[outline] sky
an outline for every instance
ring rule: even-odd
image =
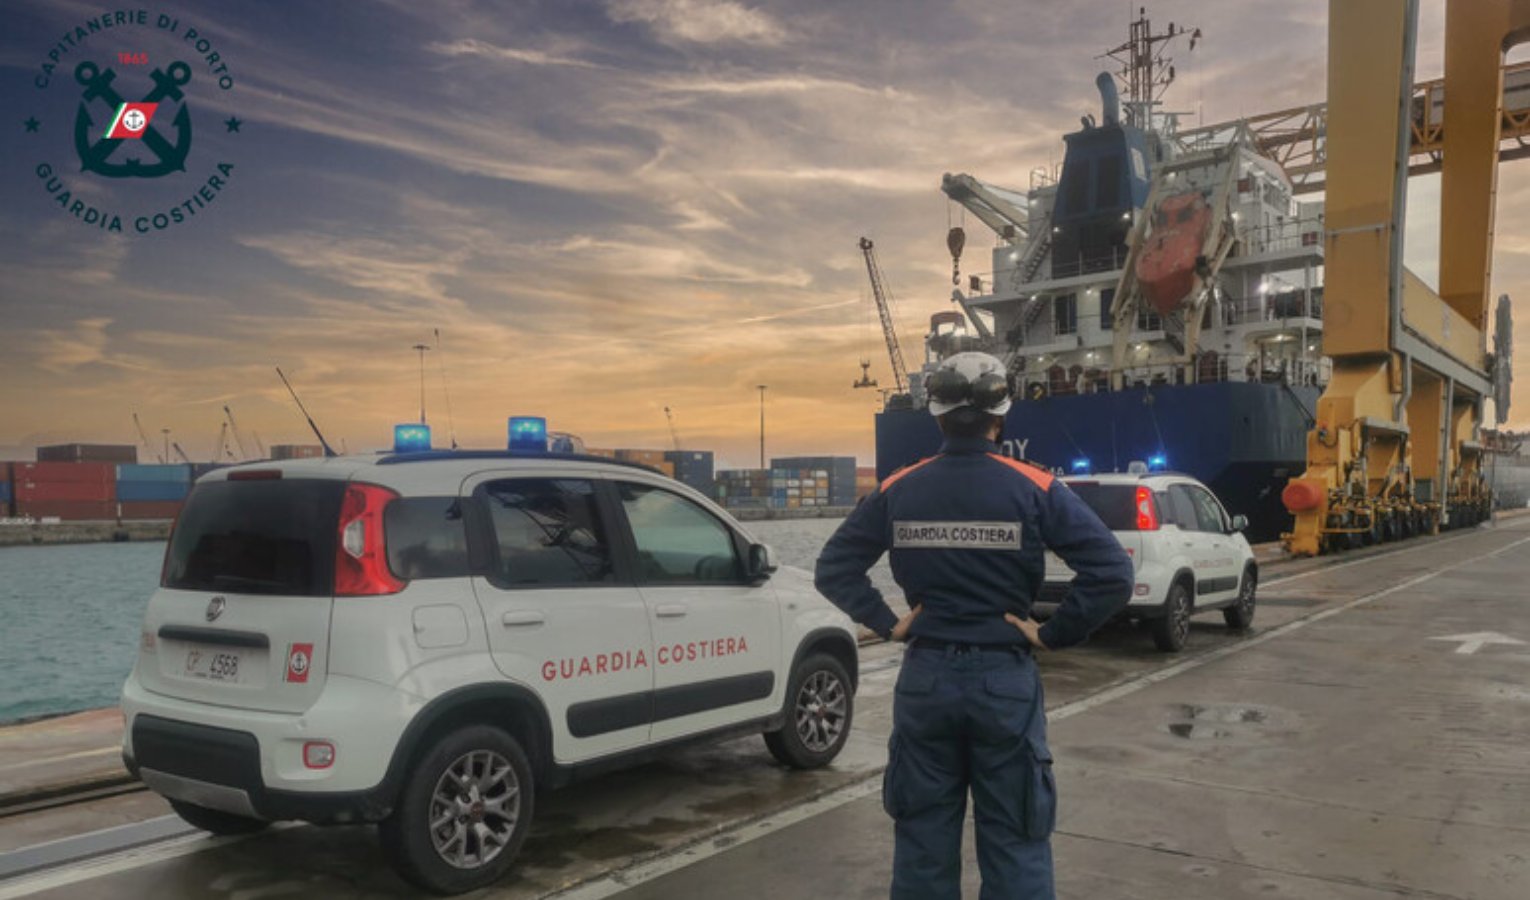
[[[683,447],[716,450],[720,467],[754,465],[764,383],[767,455],[852,454],[871,465],[877,392],[851,389],[864,358],[884,385],[892,382],[857,240],[872,237],[893,293],[905,358],[917,367],[929,314],[951,308],[946,229],[962,217],[938,190],[942,172],[968,172],[992,183],[1025,188],[1031,170],[1061,161],[1061,135],[1097,109],[1098,54],[1123,40],[1134,3],[1058,0],[877,0],[826,4],[804,0],[562,0],[558,2],[182,3],[113,7],[62,0],[7,2],[0,31],[0,457],[27,458],[33,445],[69,441],[135,442],[134,411],[156,442],[165,428],[194,460],[211,458],[227,404],[250,443],[309,442],[307,428],[274,371],[283,368],[331,442],[358,451],[387,445],[392,425],[420,415],[420,344],[424,342],[426,411],[441,444],[449,431],[465,446],[503,446],[506,416],[537,413],[594,446],[670,447],[667,406]],[[1168,104],[1204,124],[1325,99],[1326,1],[1212,4],[1162,0],[1149,9],[1155,21],[1200,26],[1204,41],[1179,57]],[[152,71],[185,60],[191,129],[183,170],[158,178],[109,178],[80,170],[76,133],[80,62],[111,63],[118,53],[147,54],[147,65],[117,61],[114,85],[128,102],[150,94]],[[1530,302],[1530,166],[1507,164],[1501,176],[1493,293],[1514,293],[1524,322]],[[1432,282],[1438,179],[1416,179],[1409,214],[1410,266]],[[1418,76],[1441,72],[1442,0],[1424,0]],[[148,24],[114,24],[72,47],[58,43],[75,25],[116,10],[143,10]],[[965,270],[985,270],[989,234],[971,217]],[[1520,378],[1511,421],[1530,423],[1530,375]],[[91,142],[111,119],[110,99],[89,101]],[[87,221],[88,209],[122,218],[120,233]],[[49,193],[50,178],[82,205],[76,215]],[[49,50],[62,50],[56,70],[38,87]],[[1519,359],[1530,360],[1530,326],[1520,328]],[[153,126],[178,141],[169,113]]]

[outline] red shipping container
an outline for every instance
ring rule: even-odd
[[[119,503],[122,520],[170,520],[177,517],[183,504],[179,501],[136,501]]]
[[[115,520],[117,516],[117,503],[110,501],[33,501],[35,502],[17,502],[17,515],[38,518],[56,517],[66,520]]]
[[[18,480],[14,486],[15,501],[19,502],[38,501],[110,501],[115,499],[115,482],[106,484],[83,482],[39,482]]]
[[[89,483],[101,483],[114,485],[116,478],[116,465],[112,463],[90,462],[18,462],[13,464],[13,481]]]

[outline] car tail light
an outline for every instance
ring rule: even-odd
[[[394,492],[379,486],[355,483],[346,486],[339,517],[334,580],[335,596],[368,596],[398,593],[407,583],[392,574],[387,562],[383,528],[383,512],[387,504],[399,496]]]
[[[334,764],[336,754],[334,745],[326,741],[308,741],[303,744],[303,761],[306,768],[313,769],[328,769]]]
[[[1137,487],[1136,493],[1137,531],[1156,531],[1159,527],[1159,520],[1151,490],[1146,487]]]

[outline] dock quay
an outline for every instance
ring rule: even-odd
[[[1273,896],[1368,898],[1402,894],[1517,899],[1530,879],[1517,812],[1530,794],[1523,767],[1510,764],[1530,738],[1522,684],[1530,633],[1519,626],[1530,517],[1516,512],[1483,526],[1329,557],[1287,560],[1263,546],[1259,619],[1246,636],[1197,618],[1190,650],[1171,658],[1152,652],[1133,628],[1112,625],[1082,649],[1040,658],[1064,804],[1056,845],[1060,898],[1106,895],[1221,900],[1252,886]],[[829,879],[832,897],[883,896],[891,833],[877,797],[902,646],[863,642],[856,725],[842,758],[824,771],[792,772],[773,766],[755,736],[693,749],[548,796],[516,874],[484,895],[497,898],[708,897],[732,883],[768,884],[754,897],[809,897],[809,880]],[[0,897],[193,896],[235,866],[253,889],[281,882],[322,894],[348,890],[379,896],[411,896],[375,859],[370,829],[282,828],[247,838],[207,838],[170,816],[165,802],[131,782],[119,762],[120,713],[106,708],[0,728]],[[1439,760],[1441,734],[1450,746],[1469,740],[1476,761],[1447,779]],[[783,852],[800,860],[791,872],[765,871]],[[1348,761],[1330,758],[1340,745],[1354,748]],[[969,891],[975,892],[976,865],[968,858]],[[1112,888],[1128,882],[1139,892],[1121,895]]]

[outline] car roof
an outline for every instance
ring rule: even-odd
[[[1160,486],[1178,483],[1189,483],[1200,484],[1199,480],[1183,473],[1168,471],[1153,471],[1142,473],[1103,473],[1084,475],[1071,475],[1063,477],[1063,481],[1068,484],[1083,483]]]

